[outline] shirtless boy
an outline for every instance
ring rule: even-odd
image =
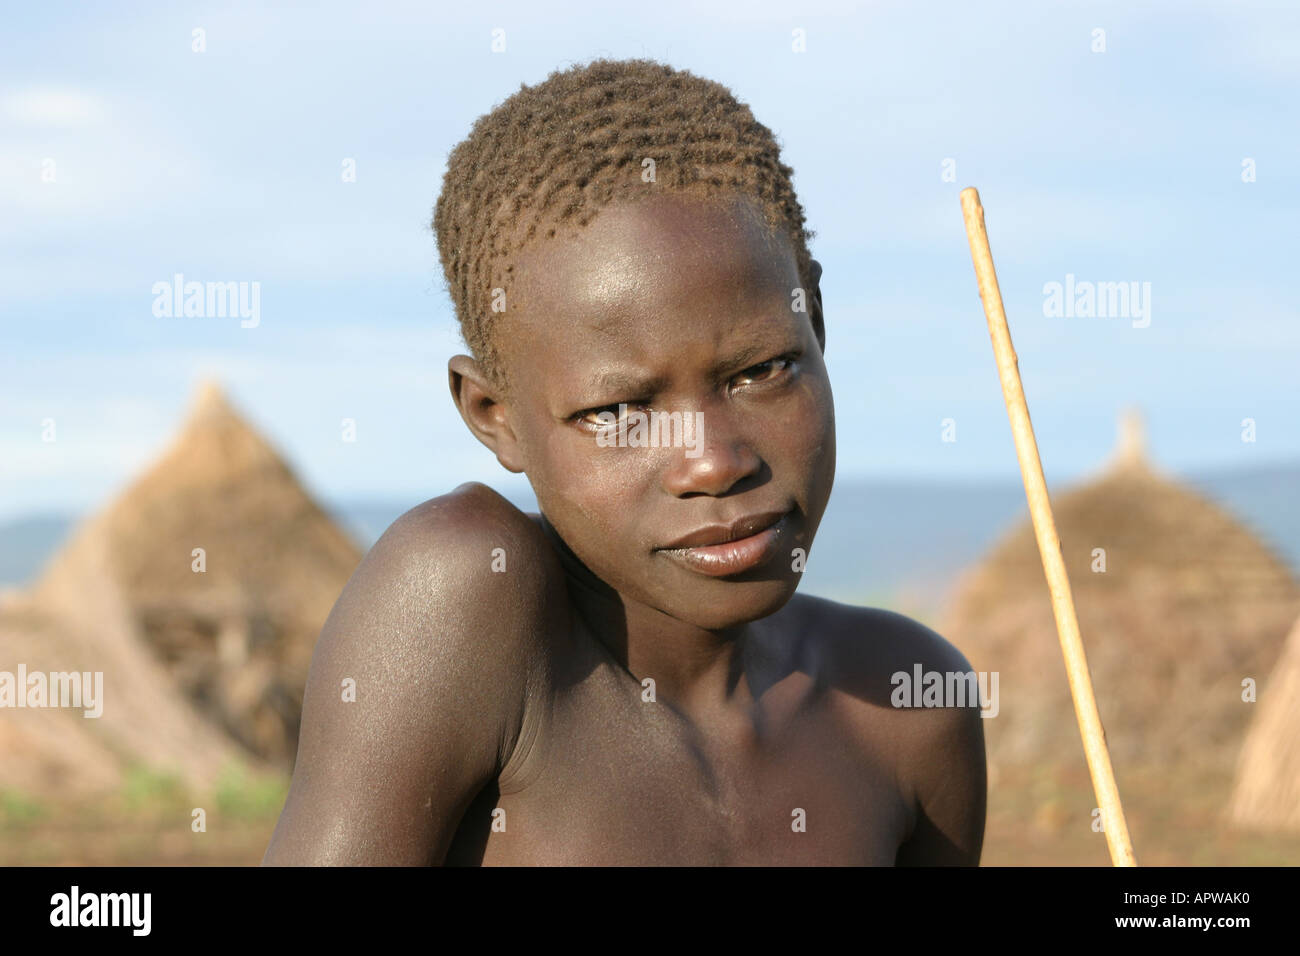
[[[977,706],[893,707],[894,674],[970,671],[965,658],[937,634],[903,615],[795,594],[834,481],[835,433],[818,265],[808,254],[804,217],[773,137],[723,86],[653,62],[596,60],[521,90],[485,116],[451,155],[434,222],[444,269],[470,352],[449,360],[451,394],[467,426],[508,471],[528,475],[542,514],[527,516],[483,484],[465,484],[402,515],[363,560],[328,619],[313,656],[292,786],[264,864],[876,864],[978,864],[983,837],[986,791],[983,730]],[[699,415],[698,445],[600,442],[636,411]]]

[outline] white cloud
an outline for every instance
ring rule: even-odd
[[[135,236],[140,221],[157,221],[158,214],[171,214],[176,203],[200,192],[202,164],[187,145],[138,110],[116,106],[110,111],[104,98],[74,91],[20,93],[6,98],[0,111],[19,120],[19,130],[0,147],[0,237],[7,259],[33,259],[25,248],[35,240],[84,241],[99,226],[128,226]]]
[[[0,98],[0,113],[11,122],[24,126],[43,128],[74,128],[102,124],[109,119],[109,110],[103,99],[81,90],[37,87],[10,93]]]

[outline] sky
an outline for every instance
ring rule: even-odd
[[[1141,408],[1152,458],[1174,472],[1300,461],[1300,242],[1300,4],[1278,3],[565,3],[557,14],[530,3],[171,4],[22,4],[9,9],[0,43],[0,517],[94,509],[168,445],[201,378],[215,378],[324,499],[425,499],[470,480],[518,486],[459,420],[446,387],[446,359],[463,351],[429,223],[448,155],[476,119],[520,87],[596,57],[649,57],[727,84],[778,137],[825,270],[822,280],[841,478],[1016,479],[1019,471],[961,220],[958,191],[978,186],[1044,467],[1050,482],[1088,475],[1112,452],[1120,410]],[[258,283],[258,318],[160,316],[156,284],[186,281]],[[1052,312],[1050,284],[1135,283],[1128,313],[1120,317]]]

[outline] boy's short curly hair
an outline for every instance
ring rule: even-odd
[[[735,189],[759,201],[770,234],[784,229],[793,244],[801,283],[810,285],[809,231],[793,187],[791,168],[780,161],[780,147],[773,134],[724,85],[648,59],[599,60],[553,73],[536,86],[525,86],[475,122],[467,138],[451,151],[432,223],[445,276],[465,342],[495,386],[508,388],[491,330],[493,288],[507,288],[511,254],[538,236],[553,237],[561,223],[584,225],[613,200],[645,197],[660,189],[689,190],[712,195]]]

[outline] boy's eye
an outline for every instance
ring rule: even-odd
[[[575,418],[580,423],[596,427],[601,427],[611,424],[619,424],[626,418],[626,414],[641,408],[641,403],[627,402],[593,408],[579,413]],[[606,416],[605,420],[601,421],[601,416]]]
[[[650,403],[649,399],[616,403],[592,408],[574,414],[572,420],[581,425],[593,428],[622,426],[631,412],[647,412]],[[798,353],[789,353],[746,368],[733,378],[733,382],[743,385],[759,385],[781,379],[797,365]]]
[[[759,383],[777,378],[794,365],[794,356],[781,356],[748,368],[739,373],[737,379],[746,380],[750,383]]]

